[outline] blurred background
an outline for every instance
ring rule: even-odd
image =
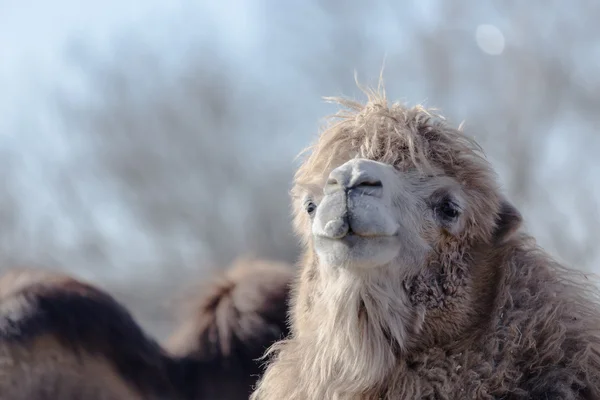
[[[600,1],[469,1],[259,0],[186,1],[182,0],[27,1],[0,0],[0,268],[22,265],[60,269],[103,286],[127,305],[150,333],[160,339],[170,331],[172,300],[187,284],[228,265],[235,257],[246,254],[294,262],[298,249],[290,228],[288,192],[297,153],[316,137],[323,118],[337,109],[323,102],[321,96],[341,95],[363,99],[353,80],[356,69],[360,82],[375,85],[382,65],[389,99],[439,108],[454,126],[465,120],[465,130],[480,141],[500,175],[507,194],[525,215],[527,227],[550,253],[580,269],[599,273],[600,174]]]

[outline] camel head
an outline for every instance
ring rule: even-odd
[[[495,174],[476,143],[458,130],[450,127],[439,117],[419,106],[411,108],[398,104],[388,105],[383,95],[371,94],[367,105],[337,99],[348,110],[337,115],[338,119],[324,131],[314,145],[308,149],[309,154],[297,172],[292,192],[295,215],[295,228],[321,271],[341,271],[369,279],[383,274],[409,287],[417,277],[427,274],[432,278],[446,267],[464,265],[472,249],[495,245],[507,239],[521,224],[521,214],[501,195]]]

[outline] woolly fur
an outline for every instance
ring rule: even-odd
[[[581,273],[562,266],[537,246],[533,238],[520,231],[521,215],[501,194],[495,174],[476,142],[446,124],[442,118],[419,106],[411,108],[400,104],[388,105],[384,91],[369,91],[367,105],[343,99],[334,100],[345,107],[306,152],[306,157],[296,174],[292,194],[295,228],[305,247],[300,264],[302,271],[293,286],[291,336],[273,346],[267,354],[269,367],[252,396],[251,400],[400,399],[598,399],[600,395],[600,306],[597,286]],[[312,246],[310,221],[302,205],[307,194],[318,195],[330,170],[355,157],[365,158],[393,165],[399,170],[439,171],[457,181],[466,195],[466,223],[460,235],[441,236],[425,265],[413,276],[400,275],[394,267],[362,272],[321,268]]]

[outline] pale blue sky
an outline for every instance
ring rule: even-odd
[[[22,198],[29,200],[28,215],[33,227],[46,215],[60,210],[55,198],[55,188],[44,184],[45,179],[61,166],[70,164],[70,143],[66,141],[56,117],[52,95],[57,88],[74,93],[83,91],[77,70],[65,59],[69,46],[75,43],[107,58],[113,57],[112,51],[115,41],[131,36],[154,49],[160,49],[161,61],[171,68],[178,68],[188,48],[203,39],[218,40],[226,56],[244,66],[249,79],[268,79],[275,85],[293,82],[297,85],[291,88],[305,101],[298,113],[306,113],[307,118],[316,120],[301,127],[290,126],[289,131],[274,140],[271,153],[263,156],[290,158],[308,139],[307,125],[317,127],[316,117],[324,115],[317,96],[332,94],[315,91],[314,87],[303,84],[293,67],[294,51],[286,51],[287,42],[278,41],[273,24],[278,12],[289,12],[281,6],[274,11],[268,0],[226,0],[197,2],[181,0],[106,0],[102,1],[56,0],[52,2],[37,0],[0,0],[0,149],[8,149],[17,159],[21,186],[16,189]],[[400,30],[410,23],[435,25],[438,19],[437,0],[422,0],[412,3],[409,22],[401,19],[407,17],[387,12],[384,6],[378,6],[376,23],[366,26],[368,38],[381,44],[381,48],[400,52],[410,44],[410,37]],[[118,207],[108,201],[99,203],[91,186],[87,195],[102,229],[111,237],[127,231],[127,221],[120,217]],[[563,162],[568,163],[573,156],[567,157],[563,147],[572,140],[560,135],[551,143],[548,158],[556,167],[560,161],[552,152],[563,155]],[[319,24],[320,11],[299,0],[289,0],[291,12],[305,12],[310,23]],[[402,95],[412,103],[430,99],[415,97],[424,93],[422,82],[403,82]],[[77,242],[77,229],[68,222],[58,220],[56,232],[66,244]],[[503,29],[503,20],[492,10],[472,26],[446,27],[450,29],[471,29],[473,43],[477,24],[495,24]],[[469,98],[464,103],[455,105],[455,110],[468,110],[477,99]],[[140,250],[145,246],[143,239],[130,236],[128,246],[137,241]],[[515,38],[509,30],[503,30],[507,41]],[[314,104],[308,106],[305,99],[314,97]],[[582,63],[582,69],[587,71],[592,63]],[[288,46],[300,45],[303,37]],[[356,66],[348,65],[348,73]],[[562,125],[562,133],[570,128]],[[372,62],[379,65],[383,58]],[[260,57],[253,57],[257,52],[262,52]],[[362,77],[368,71],[360,71]]]
[[[15,191],[27,209],[27,229],[35,231],[48,222],[47,215],[54,215],[53,226],[55,238],[66,247],[77,245],[78,229],[70,218],[63,218],[56,191],[61,189],[45,182],[70,162],[72,144],[66,140],[56,114],[52,94],[58,89],[72,93],[86,93],[77,74],[66,58],[70,45],[76,44],[92,51],[94,56],[111,58],[115,41],[129,36],[161,54],[161,61],[166,67],[178,68],[187,48],[204,39],[221,41],[221,46],[231,58],[240,60],[250,57],[264,34],[264,12],[261,1],[230,0],[215,2],[201,2],[166,0],[131,0],[126,2],[114,0],[81,2],[77,0],[35,1],[0,1],[0,149],[5,149],[14,156],[19,178]],[[90,183],[83,192],[84,199],[91,209],[99,229],[111,238],[127,235],[128,239],[123,248],[114,250],[121,256],[120,263],[144,263],[152,258],[151,250],[142,236],[136,236],[117,206],[108,199],[103,199]],[[97,271],[78,270],[83,274],[96,274]],[[128,271],[120,270],[121,277]],[[258,67],[249,63],[248,68]]]

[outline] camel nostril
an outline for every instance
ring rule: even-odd
[[[383,182],[379,179],[377,174],[367,169],[363,170],[353,167],[343,166],[335,169],[328,176],[324,189],[324,193],[327,195],[342,190],[347,192],[356,189],[355,193],[360,192],[366,195],[379,195],[383,187]]]
[[[347,217],[345,216],[341,218],[337,218],[327,222],[324,228],[324,232],[326,236],[332,239],[340,239],[346,236],[349,232],[350,228]]]
[[[355,186],[360,187],[368,187],[381,188],[382,186],[382,182],[379,180],[366,180],[368,181],[360,182]]]
[[[327,186],[333,186],[338,185],[338,180],[334,178],[329,178],[326,183]]]
[[[353,180],[347,189],[348,191],[353,193],[353,195],[381,197],[383,193],[383,182],[379,179],[376,178],[371,175],[366,175],[367,174],[358,177],[354,180]]]

